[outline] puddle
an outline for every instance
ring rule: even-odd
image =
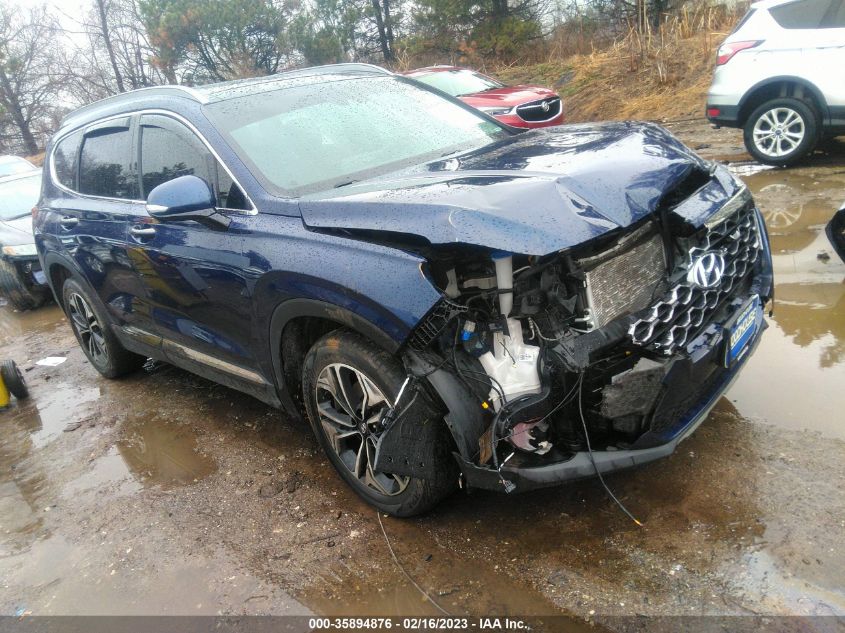
[[[489,561],[471,555],[466,559],[439,545],[412,523],[393,519],[383,519],[391,544],[404,568],[438,605],[453,617],[530,617],[532,627],[540,631],[565,629],[574,633],[590,631],[596,633],[605,630],[572,617],[557,607],[544,595],[499,570],[496,554]],[[300,599],[312,610],[326,616],[386,616],[390,615],[443,617],[443,612],[426,599],[417,588],[413,586],[385,553],[386,549],[379,527],[374,524],[374,533],[378,539],[371,544],[379,549],[377,569],[358,561],[342,558],[322,572],[319,579]]]
[[[191,427],[150,417],[133,419],[124,425],[121,439],[115,445],[123,464],[107,457],[99,461],[100,477],[112,476],[112,481],[121,476],[124,466],[142,485],[167,487],[189,484],[204,478],[216,470],[216,463],[198,448],[197,436]]]
[[[769,169],[744,176],[766,220],[772,245],[776,287],[774,316],[760,346],[728,395],[746,418],[796,430],[807,429],[818,431],[826,436],[845,439],[845,427],[841,423],[845,402],[845,286],[845,265],[834,253],[824,233],[824,227],[845,198],[845,169],[819,167],[799,170]]]
[[[17,312],[7,305],[0,307],[0,342],[7,343],[21,335],[35,331],[48,332],[58,327],[67,327],[64,314],[58,306],[51,304],[33,311]],[[23,359],[15,359],[20,365]]]
[[[32,440],[33,422],[32,418],[12,416],[12,411],[0,412],[0,533],[9,535],[13,538],[0,540],[0,554],[17,550],[43,532],[43,513],[45,505],[49,503],[51,484]]]
[[[113,497],[132,493],[142,489],[143,484],[128,466],[126,461],[116,446],[112,447],[107,454],[94,461],[91,468],[82,475],[65,486],[63,492],[65,498],[72,499],[81,494],[90,493],[102,494],[106,493]]]
[[[92,417],[94,413],[94,405],[100,398],[101,392],[99,387],[80,387],[67,383],[59,383],[40,393],[37,398],[20,407],[19,415],[25,416],[29,415],[38,428],[32,433],[32,440],[36,447],[42,446],[59,436],[71,423],[84,421]]]

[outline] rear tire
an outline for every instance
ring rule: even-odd
[[[41,306],[45,301],[47,296],[46,292],[40,292],[27,286],[23,280],[15,264],[4,259],[0,259],[0,291],[4,294],[15,309],[22,311],[30,310]]]
[[[124,349],[111,329],[111,324],[98,299],[90,294],[79,282],[69,277],[64,283],[62,291],[64,309],[79,344],[91,364],[106,378],[116,378],[135,371],[144,365],[147,358]]]
[[[810,104],[795,98],[784,97],[770,100],[762,104],[753,111],[745,123],[743,136],[746,148],[753,157],[760,162],[768,165],[783,166],[791,165],[799,161],[813,151],[820,138],[820,124],[818,116]]]
[[[370,466],[379,429],[378,422],[380,412],[395,400],[406,375],[395,358],[355,333],[340,330],[327,334],[315,343],[305,357],[303,371],[303,395],[308,417],[317,438],[337,472],[360,497],[383,512],[399,517],[413,516],[431,509],[456,487],[458,475],[457,465],[451,454],[445,423],[438,430],[433,469],[437,476],[431,479],[397,476],[373,471]],[[343,401],[336,397],[335,393],[343,393]],[[350,408],[356,416],[347,415]]]
[[[29,392],[22,375],[14,360],[4,360],[0,366],[0,374],[6,387],[10,393],[20,400],[28,398]]]

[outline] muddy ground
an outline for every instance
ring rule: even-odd
[[[616,615],[800,614],[809,615],[845,614],[845,285],[845,268],[832,251],[821,229],[845,198],[845,143],[801,168],[767,171],[748,163],[736,130],[712,130],[701,122],[681,122],[670,127],[704,155],[732,161],[754,191],[770,225],[777,282],[775,313],[757,354],[702,427],[667,460],[606,478],[616,493],[645,524],[641,529],[620,513],[594,480],[508,498],[492,493],[456,494],[428,516],[411,520],[382,519],[398,559],[425,590],[452,614],[570,615],[569,629],[613,628]],[[0,415],[0,614],[438,614],[400,572],[390,555],[375,513],[343,485],[318,449],[308,429],[255,400],[161,363],[120,381],[105,381],[88,365],[59,309],[52,305],[28,314],[0,308],[1,355],[22,364],[33,396]],[[49,355],[67,359],[54,368],[34,364]]]

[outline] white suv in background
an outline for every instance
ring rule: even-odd
[[[706,113],[709,120],[717,125],[743,128],[746,148],[760,162],[775,165],[792,164],[812,151],[822,136],[845,133],[845,0],[764,0],[754,4],[719,49],[714,78],[707,97]]]

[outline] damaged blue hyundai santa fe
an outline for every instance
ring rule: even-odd
[[[426,511],[459,486],[517,492],[638,465],[667,455],[701,423],[755,349],[765,327],[764,310],[772,295],[771,255],[765,225],[746,187],[723,166],[703,160],[658,125],[617,122],[522,131],[513,129],[430,87],[373,66],[342,64],[195,88],[168,86],[144,89],[105,99],[69,114],[50,144],[34,226],[41,266],[91,365],[111,379],[137,369],[151,356],[247,393],[294,416],[306,417],[335,470],[357,494],[384,512],[403,517]]]

